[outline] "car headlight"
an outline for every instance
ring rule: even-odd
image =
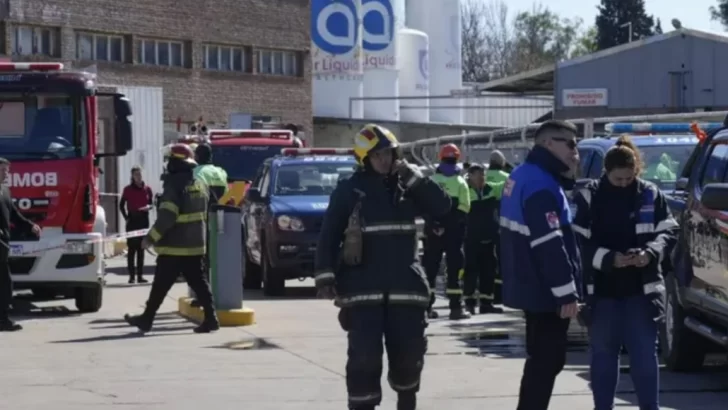
[[[282,216],[277,217],[277,224],[280,229],[286,231],[304,231],[304,225],[300,218],[284,215],[280,215]]]
[[[64,249],[64,253],[69,254],[94,254],[93,243],[88,243],[84,241],[68,241]]]

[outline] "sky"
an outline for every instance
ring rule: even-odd
[[[717,4],[717,0],[645,0],[646,12],[661,20],[664,33],[672,30],[671,20],[676,17],[681,21],[684,28],[708,31],[725,31],[718,22],[712,22],[710,18],[709,7]],[[532,9],[533,4],[539,2],[554,12],[566,18],[581,17],[585,25],[593,25],[597,11],[596,6],[600,4],[600,0],[559,0],[555,1],[513,0],[507,0],[506,3],[512,16],[518,12]]]

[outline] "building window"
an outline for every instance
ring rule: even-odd
[[[235,47],[216,45],[204,45],[203,67],[208,70],[243,72],[248,72],[248,54],[244,47]]]
[[[183,42],[164,40],[143,39],[136,42],[137,56],[137,62],[141,64],[165,66],[183,67],[184,63]]]
[[[264,74],[288,76],[300,76],[299,56],[299,52],[274,50],[259,49],[257,50],[258,68],[258,73]]]
[[[13,28],[11,40],[11,51],[13,55],[20,55],[24,56],[31,55],[43,55],[52,57],[56,57],[60,56],[59,42],[60,32],[57,28],[22,26],[17,26]]]
[[[118,62],[124,62],[124,38],[121,36],[100,34],[84,33],[80,33],[76,35],[77,51],[77,60],[84,60],[107,61]]]

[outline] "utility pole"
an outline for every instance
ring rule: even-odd
[[[632,22],[628,22],[621,25],[620,24],[620,28],[628,27],[628,42],[632,42],[633,40],[633,27]]]

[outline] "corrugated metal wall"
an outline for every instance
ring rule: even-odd
[[[118,157],[118,185],[120,192],[130,181],[130,171],[133,166],[138,165],[142,167],[145,182],[151,187],[154,193],[160,192],[161,188],[160,176],[163,170],[163,160],[161,152],[164,134],[163,115],[163,89],[159,87],[116,86],[119,92],[125,94],[130,101],[132,106],[133,138],[133,150],[123,157]],[[153,211],[152,216],[152,223],[156,216]]]
[[[521,96],[498,93],[490,93],[472,98],[463,98],[460,102],[463,112],[463,123],[503,127],[517,127],[533,122],[553,109],[553,98],[549,96]],[[457,104],[459,100],[453,100],[453,104]]]
[[[722,68],[728,64],[728,43],[684,34],[660,40],[648,41],[644,45],[602,57],[582,62],[563,62],[558,65],[556,75],[556,86],[557,116],[563,118],[574,118],[592,116],[623,115],[627,113],[678,112],[692,111],[696,109],[721,109],[728,106],[728,82],[722,81]],[[589,89],[604,88],[608,90],[608,107],[562,107],[563,89]]]

